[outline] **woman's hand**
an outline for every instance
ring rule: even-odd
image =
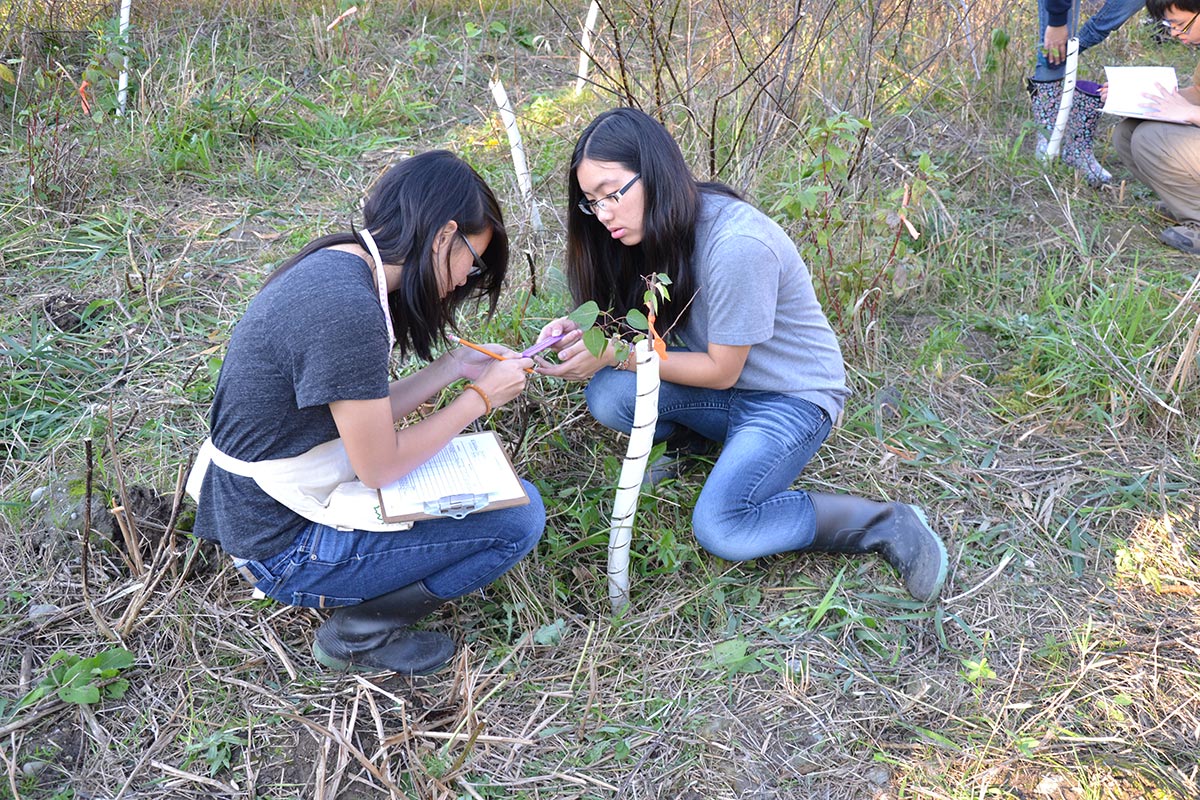
[[[478,379],[490,364],[499,363],[494,358],[471,348],[461,345],[448,351],[448,356],[452,361],[458,378],[473,381]],[[506,359],[518,357],[517,353],[503,345],[491,343],[482,346],[489,351]]]
[[[1067,26],[1048,26],[1045,31],[1043,47],[1048,62],[1053,65],[1057,65],[1065,60],[1068,37],[1067,32]]]
[[[602,358],[598,359],[591,355],[582,341],[583,333],[576,322],[567,317],[562,317],[551,321],[540,331],[538,342],[553,336],[563,335],[562,339],[552,346],[558,357],[558,363],[552,363],[540,358],[535,358],[537,372],[548,376],[580,381],[588,379],[603,367],[615,364],[616,360],[611,354],[611,349],[606,350]]]
[[[556,347],[559,363],[553,364],[539,358],[535,359],[537,363],[537,372],[543,375],[571,380],[583,381],[591,378],[597,371],[606,366],[615,366],[617,362],[612,346],[608,346],[599,358],[591,354],[582,340],[582,333],[571,338],[571,343],[564,346],[561,342]]]
[[[378,488],[405,475],[428,460],[465,427],[488,410],[505,404],[522,392],[528,375],[524,370],[533,367],[533,359],[520,357],[504,346],[490,345],[490,351],[507,357],[502,361],[464,347],[442,353],[433,368],[429,367],[392,384],[389,397],[371,400],[347,400],[331,402],[329,406],[351,464],[359,478],[369,487]],[[467,389],[452,401],[425,418],[397,432],[393,421],[410,412],[417,404],[456,380],[455,374],[472,381],[483,394]]]
[[[552,337],[561,335],[564,337],[551,348],[557,353],[561,353],[565,349],[581,340],[583,333],[576,322],[567,317],[560,317],[546,324],[540,332],[535,344]]]
[[[471,381],[486,394],[492,409],[502,406],[521,394],[525,387],[528,375],[525,370],[535,365],[533,359],[516,356],[499,361],[485,357],[489,363],[484,364],[479,374]]]

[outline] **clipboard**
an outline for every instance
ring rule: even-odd
[[[527,504],[530,500],[497,434],[493,431],[458,435],[429,460],[396,482],[377,490],[380,516],[385,522],[400,522],[447,517],[461,519],[472,513],[511,507]]]

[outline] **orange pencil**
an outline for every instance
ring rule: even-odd
[[[451,333],[447,333],[447,338],[452,342],[469,348],[498,360],[507,360],[506,357],[495,353],[483,347],[455,335]],[[525,368],[525,372],[533,374],[533,369],[529,368]]]

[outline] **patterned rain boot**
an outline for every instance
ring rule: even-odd
[[[1111,174],[1095,159],[1093,151],[1093,140],[1101,112],[1100,84],[1089,81],[1077,81],[1075,93],[1062,144],[1060,157],[1062,161],[1078,170],[1090,186],[1097,187],[1109,184],[1113,179]]]
[[[1080,172],[1090,186],[1101,186],[1112,182],[1112,175],[1096,161],[1093,152],[1093,140],[1100,113],[1101,103],[1098,84],[1088,81],[1076,81],[1076,88],[1066,128],[1061,142],[1060,159]],[[1049,136],[1056,121],[1062,95],[1062,79],[1040,82],[1029,77],[1026,90],[1030,93],[1033,118],[1038,130],[1035,153],[1039,160],[1045,160]]]
[[[1028,77],[1026,87],[1031,99],[1032,114],[1037,130],[1035,150],[1036,158],[1040,161],[1045,159],[1048,145],[1048,137],[1054,125],[1061,99],[1062,79],[1047,81],[1038,81]]]

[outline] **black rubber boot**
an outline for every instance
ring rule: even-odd
[[[454,655],[455,645],[450,637],[437,632],[409,630],[408,626],[431,613],[445,602],[429,592],[422,581],[359,604],[335,609],[330,616],[317,630],[313,645],[313,655],[320,664],[335,670],[389,670],[406,675],[420,675],[432,673],[447,665]]]
[[[938,597],[946,577],[948,560],[945,548],[940,538],[930,527],[923,512],[916,507],[897,502],[881,503],[847,495],[835,495],[809,492],[816,516],[816,533],[808,550],[821,552],[858,554],[871,552],[880,554],[898,571],[909,593],[920,602],[931,602]]]

